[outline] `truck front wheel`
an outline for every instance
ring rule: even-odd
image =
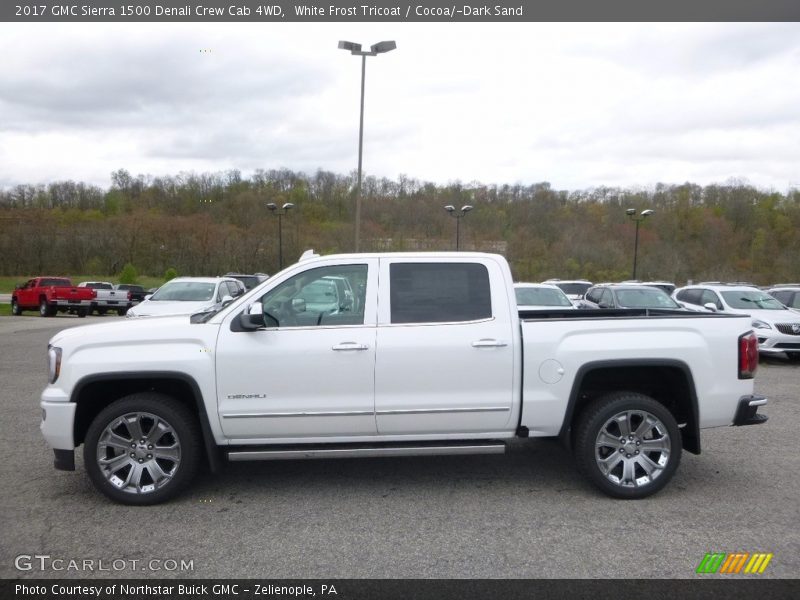
[[[197,470],[201,455],[201,437],[195,416],[182,404],[171,397],[156,392],[143,392],[130,395],[114,402],[100,412],[90,425],[85,438],[84,461],[88,475],[97,489],[113,500],[127,505],[147,505],[163,502],[179,494],[192,480]]]
[[[11,309],[12,315],[18,316],[22,314],[22,311],[20,307],[16,298],[13,298],[11,304]]]
[[[681,434],[675,419],[666,407],[646,395],[632,392],[616,392],[605,396],[588,406],[579,418],[576,429],[575,453],[578,469],[594,484],[610,496],[626,499],[636,499],[648,496],[658,491],[666,485],[675,473],[681,458]]]

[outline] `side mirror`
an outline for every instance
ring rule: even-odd
[[[240,326],[245,330],[256,330],[265,326],[263,313],[258,312],[252,313],[245,311],[238,317]]]
[[[605,309],[610,308],[610,306],[607,302],[603,301],[598,304],[599,308],[601,308]]]
[[[291,302],[291,307],[294,312],[306,312],[306,303],[305,299],[301,298],[293,298]]]
[[[705,308],[711,312],[717,312],[717,305],[711,302],[710,302],[703,304],[704,308]]]
[[[233,301],[233,297],[229,295],[224,295],[221,301],[221,305],[224,306]]]

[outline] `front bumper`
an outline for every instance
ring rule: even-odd
[[[758,339],[758,348],[760,353],[769,355],[782,353],[786,352],[791,353],[800,353],[800,334],[790,334],[784,333],[775,329],[768,330],[760,329],[754,329],[755,333]]]
[[[768,404],[768,398],[761,396],[750,395],[740,398],[736,414],[732,425],[736,426],[755,425],[765,423],[768,419],[767,415],[757,413],[759,407]]]

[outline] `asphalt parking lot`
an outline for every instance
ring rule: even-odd
[[[84,474],[80,452],[75,474],[53,470],[51,453],[40,434],[38,397],[45,383],[45,351],[48,338],[61,328],[117,318],[60,316],[53,319],[0,317],[2,435],[0,439],[2,491],[0,577],[114,577],[435,578],[539,578],[543,577],[692,578],[705,552],[770,552],[775,555],[762,577],[796,577],[800,570],[800,366],[778,359],[762,360],[755,391],[770,397],[765,426],[704,430],[702,456],[686,454],[672,483],[657,496],[641,501],[616,501],[603,496],[581,478],[559,444],[549,441],[516,442],[505,456],[325,460],[229,464],[220,475],[203,474],[183,497],[163,506],[137,508],[115,505],[95,491]],[[16,570],[15,556],[41,554],[65,560],[128,561],[123,571]],[[140,565],[151,560],[192,560],[192,571],[144,571]]]

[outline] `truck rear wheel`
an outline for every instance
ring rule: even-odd
[[[676,420],[666,407],[646,395],[632,392],[616,392],[605,396],[588,406],[577,421],[575,451],[578,469],[595,485],[610,496],[627,499],[644,498],[662,489],[674,475],[681,458],[681,435]]]
[[[85,438],[84,461],[88,475],[97,489],[113,500],[127,505],[147,505],[163,502],[179,494],[192,480],[197,470],[201,455],[201,437],[195,415],[174,398],[156,392],[143,392],[130,395],[114,402],[100,412],[90,425]]]
[[[45,317],[51,317],[55,315],[56,311],[55,309],[50,307],[47,302],[43,297],[40,301],[39,312],[40,312],[40,316]]]

